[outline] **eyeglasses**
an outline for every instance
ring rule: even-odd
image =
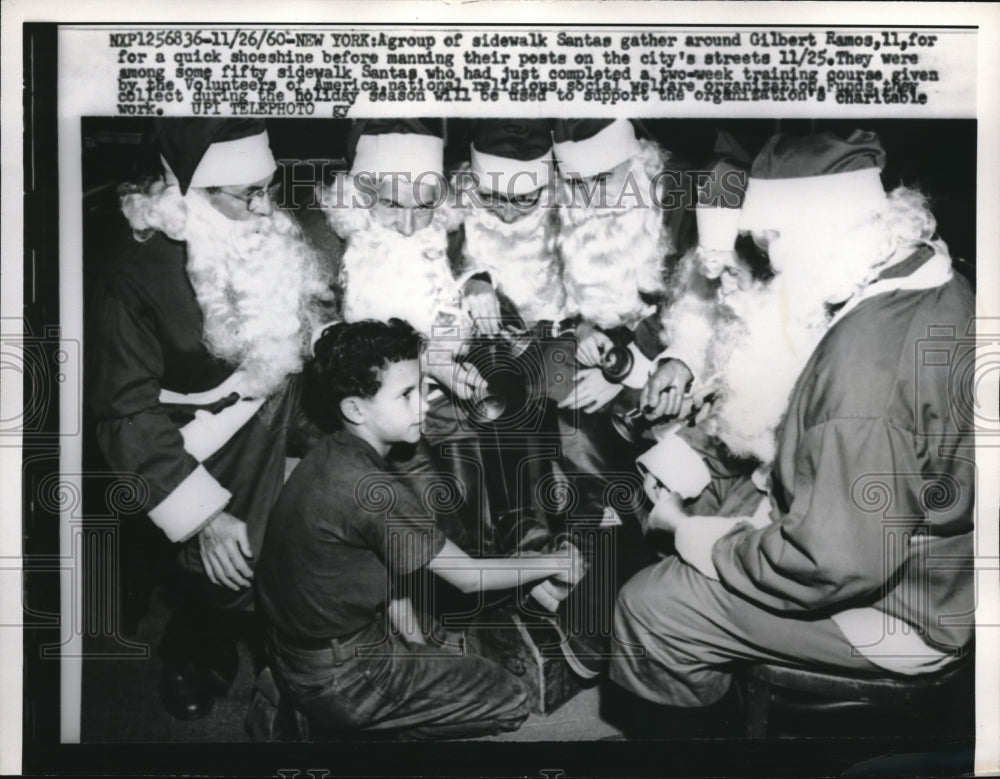
[[[272,204],[277,201],[277,197],[281,189],[282,181],[279,179],[271,182],[267,187],[257,187],[247,188],[243,194],[235,194],[222,189],[217,190],[218,193],[243,202],[249,211],[254,211],[261,208],[266,204]]]
[[[508,198],[501,194],[493,192],[489,193],[482,193],[484,205],[488,208],[496,210],[502,210],[509,204],[519,211],[524,211],[529,210],[537,205],[541,197],[541,189],[540,189],[525,195]]]

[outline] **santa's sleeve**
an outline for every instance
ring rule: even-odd
[[[911,434],[880,419],[834,419],[805,431],[795,454],[794,495],[784,511],[773,498],[770,504],[770,523],[757,528],[746,522],[708,527],[702,533],[695,522],[678,534],[677,544],[693,560],[711,560],[702,572],[719,579],[726,587],[767,608],[791,611],[813,611],[879,592],[898,566],[905,564],[906,554],[889,548],[884,506],[872,504],[871,495],[857,492],[870,481],[877,493],[891,497],[893,515],[901,518],[901,524],[891,527],[898,535],[922,520],[919,492],[917,449]]]
[[[172,541],[183,541],[195,534],[226,506],[232,496],[185,448],[182,434],[159,403],[163,358],[154,320],[141,303],[130,295],[128,288],[100,288],[91,303],[86,347],[88,403],[95,419],[97,442],[109,466],[113,469],[140,476],[146,487],[145,511]]]

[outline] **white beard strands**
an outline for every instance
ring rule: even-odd
[[[272,393],[291,374],[300,371],[308,354],[311,332],[323,321],[322,306],[333,299],[331,279],[323,272],[321,262],[289,215],[279,210],[267,218],[238,222],[226,218],[195,192],[186,196],[188,215],[185,232],[188,249],[187,271],[204,317],[204,341],[211,354],[244,371],[246,394],[260,396]]]
[[[859,225],[835,228],[805,225],[777,236],[767,247],[773,263],[782,270],[772,281],[726,297],[724,309],[734,318],[710,341],[709,362],[718,373],[719,396],[708,421],[709,430],[723,440],[734,454],[754,457],[766,464],[774,460],[778,432],[787,412],[788,401],[801,372],[833,320],[828,305],[847,301],[873,280],[901,245],[903,256],[922,238],[896,226],[926,223],[918,216],[926,210],[926,202],[918,193],[900,188],[890,195],[888,213]]]
[[[466,210],[463,255],[464,271],[489,271],[496,288],[504,293],[514,304],[527,325],[531,325],[541,320],[558,321],[564,317],[566,294],[563,286],[561,262],[556,247],[557,217],[553,208],[547,207],[549,199],[543,191],[542,200],[534,211],[509,224],[484,208],[471,206]]]
[[[699,256],[696,249],[687,252],[678,263],[672,275],[660,309],[660,337],[662,346],[669,349],[684,361],[693,374],[692,394],[699,399],[713,390],[707,359],[712,340],[727,318],[726,311],[720,304],[718,285],[701,274],[699,267]]]
[[[663,222],[663,214],[657,202],[652,178],[665,166],[668,156],[653,142],[644,139],[639,141],[643,151],[633,159],[621,193],[607,193],[603,199],[610,207],[560,207],[560,232],[557,242],[563,264],[563,277],[567,298],[567,315],[579,314],[601,327],[632,326],[653,311],[653,307],[644,303],[638,294],[659,295],[664,291],[664,258],[674,250],[672,238]],[[560,203],[573,202],[570,184],[561,179]],[[599,189],[594,195],[600,203]]]
[[[347,248],[342,259],[339,284],[343,295],[343,312],[345,321],[352,322],[370,318],[385,321],[394,317],[406,320],[422,334],[431,335],[441,309],[457,308],[461,304],[459,287],[452,275],[447,255],[447,233],[438,220],[407,237],[390,228],[384,227],[369,218],[367,226],[350,234]]]
[[[765,464],[772,462],[776,451],[776,437],[787,411],[788,402],[799,375],[829,326],[830,318],[825,304],[815,293],[811,296],[779,276],[765,285],[734,293],[727,300],[728,313],[732,318],[719,328],[709,350],[709,370],[716,373],[717,398],[707,421],[707,430],[724,442],[733,454],[744,457],[753,457]]]

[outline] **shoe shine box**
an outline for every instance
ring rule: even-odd
[[[581,682],[569,667],[561,651],[559,635],[554,629],[527,616],[513,612],[509,607],[484,613],[466,635],[466,650],[498,662],[510,672],[524,679],[530,695],[533,711],[542,714],[552,713],[583,689]]]

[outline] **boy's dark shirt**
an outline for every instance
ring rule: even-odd
[[[402,474],[390,473],[385,461],[368,443],[347,431],[336,431],[317,444],[296,467],[275,504],[254,579],[258,602],[266,618],[281,633],[294,637],[321,639],[348,636],[371,622],[387,605],[390,589],[390,575],[409,574],[426,565],[442,548],[446,539],[417,493]],[[394,552],[387,560],[389,544]]]

